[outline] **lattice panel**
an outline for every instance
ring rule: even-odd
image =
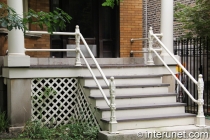
[[[56,126],[60,125],[61,124],[66,124],[72,121],[76,121],[78,120],[92,122],[89,124],[93,125],[98,126],[94,116],[93,115],[83,92],[81,86],[79,86],[78,81],[76,78],[45,78],[43,79],[33,79],[31,80],[32,98],[32,119],[33,121],[37,120],[41,121],[45,124]]]

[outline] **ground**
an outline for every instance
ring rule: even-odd
[[[3,139],[7,140],[5,139],[11,139],[9,140],[13,139],[17,139],[17,138],[19,134],[20,133],[13,133],[1,132],[0,135],[0,140],[5,140]],[[210,118],[206,119],[206,125],[209,126],[210,126],[210,119],[208,119]],[[198,140],[202,140],[200,139],[195,139]],[[186,138],[186,140],[187,140],[187,139]],[[189,140],[190,140],[190,139],[189,138]]]

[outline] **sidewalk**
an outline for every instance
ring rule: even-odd
[[[210,126],[210,120],[209,119],[205,119],[207,127],[208,126]]]

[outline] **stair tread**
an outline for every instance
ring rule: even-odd
[[[137,64],[100,64],[100,67],[103,68],[129,68],[144,67],[161,67],[165,65],[160,64],[153,65]],[[55,68],[77,68],[79,67],[74,65],[75,64],[71,64],[65,65],[66,64],[61,64],[59,65],[31,65],[30,68],[50,68],[48,67]],[[94,64],[90,64],[90,67],[92,68],[96,68],[98,67]],[[88,67],[84,64],[81,64],[83,65],[78,68],[87,68]],[[176,64],[168,64],[168,66],[176,66]]]
[[[194,114],[186,113],[183,113],[179,114],[171,114],[163,115],[159,115],[151,116],[153,115],[145,116],[140,116],[124,117],[118,117],[116,118],[118,122],[132,121],[143,120],[152,120],[163,119],[176,118],[189,117],[193,117],[197,116]],[[109,123],[110,119],[111,118],[101,118],[101,121],[108,123]]]
[[[115,79],[126,79],[133,78],[131,79],[143,78],[147,78],[160,77],[164,75],[160,74],[155,74],[153,75],[132,75],[118,76],[113,76]],[[78,78],[89,79],[93,79],[93,77],[91,76],[86,76],[88,77],[83,76],[82,77],[78,77]],[[95,77],[98,79],[102,79],[104,77],[100,76]],[[113,77],[111,76],[106,76],[108,80],[109,79],[111,78],[109,77]]]
[[[165,87],[170,86],[170,84],[162,83],[163,84],[158,83],[156,84],[143,84],[135,85],[131,84],[121,85],[116,85],[116,89],[117,87],[118,89],[121,88],[139,88],[154,87]],[[98,86],[83,86],[84,88],[91,89],[98,89]],[[110,87],[106,86],[102,86],[103,89],[107,89]]]
[[[140,98],[155,97],[162,97],[171,96],[175,96],[178,94],[174,93],[169,93],[155,94],[156,93],[152,94],[153,93],[144,94],[140,93],[142,94],[134,94],[130,93],[132,94],[128,94],[124,95],[126,94],[123,94],[119,95],[121,94],[116,94],[115,98],[118,99],[134,98]],[[101,94],[99,95],[90,95],[89,98],[94,99],[104,99],[104,98]],[[107,98],[110,98],[110,95],[108,95]]]
[[[177,102],[173,103],[166,103],[158,104],[160,103],[156,104],[142,104],[128,105],[124,105],[116,106],[116,110],[122,110],[135,109],[139,109],[154,108],[169,107],[179,106],[183,106],[187,105],[184,103],[180,103]],[[105,106],[98,106],[96,107],[98,110],[105,111],[109,111],[110,109],[109,107]]]

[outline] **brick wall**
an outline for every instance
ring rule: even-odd
[[[154,33],[160,33],[160,25],[161,9],[161,0],[144,0],[143,5],[144,13],[143,11],[144,16],[144,20],[143,24],[144,30],[144,38],[146,35],[146,1],[147,3],[147,29],[148,31],[149,27],[153,27]],[[177,37],[183,35],[183,31],[180,28],[179,24],[175,21],[174,22],[174,37]],[[174,0],[174,5],[178,2],[185,4],[191,4],[195,3],[195,0]]]
[[[129,57],[130,55],[130,51],[133,50],[141,50],[142,46],[142,42],[141,41],[137,41],[131,44],[130,41],[131,38],[142,38],[142,36],[143,28],[142,30],[143,25],[142,20],[143,22],[142,10],[143,6],[142,5],[142,0],[123,0],[120,5],[120,57]],[[143,54],[136,54],[133,56],[140,56]]]
[[[48,49],[50,48],[50,35],[42,35],[41,38],[37,38],[31,37],[33,38],[27,37],[25,39],[25,47],[28,48],[46,49]],[[36,11],[40,11],[49,12],[49,0],[28,0],[28,4],[30,9],[32,9]],[[32,57],[50,57],[50,52],[27,52],[26,54]],[[41,29],[38,26],[34,25],[29,25],[29,29],[33,31],[37,31]],[[46,30],[45,28],[44,30]]]

